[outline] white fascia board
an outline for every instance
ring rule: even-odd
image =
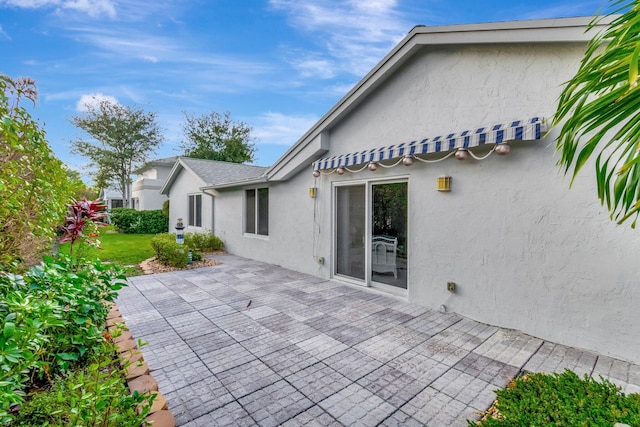
[[[261,176],[261,177],[248,180],[232,182],[225,183],[217,185],[213,185],[200,187],[202,191],[225,189],[244,186],[264,184],[264,183],[268,182],[266,176]]]

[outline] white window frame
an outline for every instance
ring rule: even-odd
[[[249,188],[244,190],[243,223],[243,235],[250,237],[254,237],[264,239],[268,239],[269,235],[269,187],[258,187],[256,188]],[[266,228],[267,226],[266,234],[262,234],[259,232],[260,228],[260,211],[259,194],[260,190],[267,190],[267,221]],[[249,191],[254,193],[253,202],[253,232],[249,231],[248,232],[249,220],[247,213],[250,208],[249,203],[250,203],[248,195]]]
[[[202,228],[202,193],[195,193],[193,194],[188,194],[188,200],[187,202],[188,208],[187,217],[188,215],[187,226],[195,228]],[[200,224],[197,224],[198,214],[197,208],[198,204],[197,201],[199,197],[200,202],[199,204],[200,210],[199,214]]]

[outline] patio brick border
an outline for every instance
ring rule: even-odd
[[[121,365],[126,371],[125,378],[128,387],[131,393],[135,391],[142,393],[149,393],[155,395],[155,397],[148,416],[146,417],[146,421],[150,423],[155,427],[176,427],[176,422],[174,416],[168,408],[166,398],[159,392],[157,381],[149,373],[149,366],[144,360],[142,353],[137,347],[134,337],[130,333],[118,308],[114,303],[108,303],[110,310],[107,316],[106,321],[107,329],[111,335],[117,331],[121,332],[121,334],[111,339],[116,346]]]

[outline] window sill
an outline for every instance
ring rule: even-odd
[[[249,238],[267,241],[269,240],[269,236],[268,235],[264,235],[249,233],[243,233],[243,236]]]

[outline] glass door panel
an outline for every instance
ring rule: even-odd
[[[371,282],[377,282],[407,290],[407,215],[408,211],[407,196],[407,182],[396,183],[372,184],[371,229]]]
[[[336,254],[335,273],[359,279],[365,280],[365,261],[366,205],[366,185],[355,185],[353,186],[342,186],[336,187]]]

